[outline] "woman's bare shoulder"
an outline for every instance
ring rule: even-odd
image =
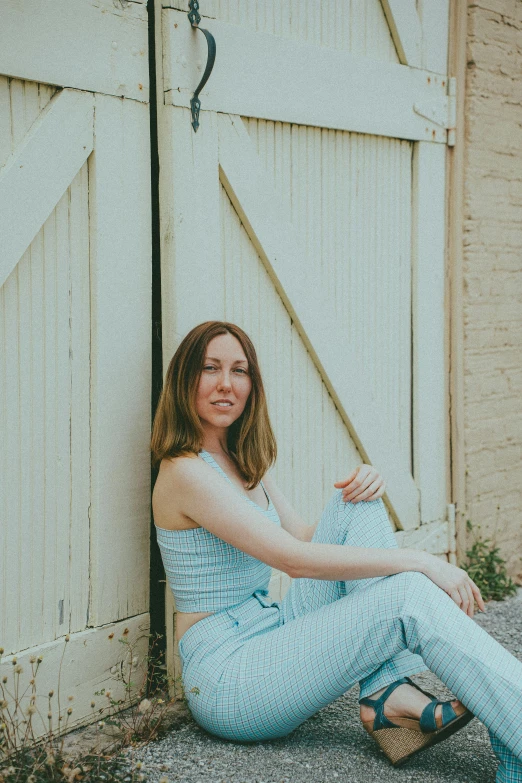
[[[190,461],[202,462],[198,459],[198,455],[194,453],[188,453],[173,457],[165,457],[161,460],[160,467],[160,472],[170,472],[179,471],[181,466]]]
[[[156,483],[165,488],[175,489],[180,487],[187,479],[201,473],[201,468],[206,464],[195,454],[188,454],[169,458],[163,458],[160,465]]]
[[[196,490],[204,483],[216,473],[203,459],[199,459],[197,454],[188,454],[170,458],[164,458],[161,462],[157,482],[171,492],[176,492],[181,489],[186,490]]]
[[[187,492],[187,483],[192,484],[194,480],[194,475],[200,474],[199,463],[204,464],[194,453],[171,458],[162,459],[152,495],[153,515],[158,526],[168,528],[182,528],[198,526],[183,513],[180,507],[183,494]]]

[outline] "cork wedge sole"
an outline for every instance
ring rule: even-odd
[[[436,731],[425,733],[420,730],[418,720],[403,718],[394,718],[397,727],[373,730],[373,720],[362,723],[365,729],[381,748],[393,766],[398,767],[403,765],[418,753],[444,740],[463,727],[472,720],[473,716],[472,712],[466,711]]]

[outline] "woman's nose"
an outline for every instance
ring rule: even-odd
[[[218,379],[218,388],[225,388],[230,389],[231,387],[230,376],[228,373],[224,372],[222,373],[221,373]]]

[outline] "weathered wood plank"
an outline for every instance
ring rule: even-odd
[[[163,130],[160,140],[162,163],[160,170],[160,210],[162,249],[162,304],[164,363],[165,370],[181,338],[195,325],[206,320],[224,318],[225,284],[221,250],[222,239],[220,222],[217,127],[215,115],[209,114],[196,134],[191,128],[189,110],[166,106],[163,110]]]
[[[148,645],[149,615],[144,613],[118,623],[114,623],[72,634],[68,643],[63,636],[57,640],[29,648],[16,655],[16,662],[22,666],[19,693],[31,692],[30,680],[32,676],[31,658],[39,656],[43,658],[36,675],[37,707],[45,718],[45,726],[37,715],[34,722],[35,736],[42,736],[48,731],[48,692],[55,691],[52,700],[52,727],[55,732],[58,726],[58,676],[61,666],[60,685],[60,704],[65,723],[67,708],[72,707],[73,711],[67,722],[68,730],[91,722],[99,718],[97,709],[107,706],[108,702],[106,696],[95,696],[95,692],[103,688],[110,690],[114,699],[126,698],[125,683],[117,675],[122,663],[127,677],[129,673],[129,662],[133,661],[131,679],[133,683],[130,693],[131,701],[135,702],[145,674]],[[0,676],[8,676],[8,689],[13,692],[13,673],[12,656],[4,656],[0,664]],[[27,708],[29,701],[22,700],[23,708]],[[94,710],[89,706],[94,699],[96,706]],[[122,644],[119,639],[126,639],[130,644]],[[8,703],[12,709],[13,703],[9,698]]]
[[[71,184],[69,205],[70,267],[70,356],[71,416],[70,420],[71,442],[71,506],[70,535],[71,605],[68,627],[71,632],[83,630],[87,624],[89,593],[89,556],[90,450],[90,355],[91,341],[90,296],[88,163],[82,167]]]
[[[395,534],[397,542],[399,546],[426,551],[436,555],[443,555],[448,554],[448,521],[436,521],[431,523],[423,524],[419,528],[409,531],[399,531]]]
[[[32,243],[30,253],[30,284],[27,291],[31,309],[30,333],[31,337],[30,365],[31,369],[30,409],[32,436],[29,460],[30,476],[22,491],[31,497],[30,515],[23,521],[26,560],[30,562],[30,572],[27,586],[29,590],[29,602],[23,610],[24,626],[30,629],[31,645],[33,640],[42,638],[43,608],[45,601],[43,593],[44,575],[44,562],[41,556],[45,547],[45,527],[43,513],[45,493],[45,475],[43,455],[45,448],[45,424],[42,414],[45,404],[45,363],[46,355],[44,337],[44,310],[45,300],[44,277],[44,261],[45,257],[43,232],[39,232]]]
[[[413,440],[414,474],[421,498],[421,522],[445,519],[449,476],[448,387],[449,369],[445,348],[445,147],[420,142],[414,151],[412,209],[412,257],[413,275],[412,298],[413,344]]]
[[[49,378],[54,410],[51,420],[56,423],[56,433],[51,433],[49,461],[54,463],[48,477],[49,494],[54,494],[54,505],[50,509],[49,552],[47,556],[48,574],[47,588],[51,597],[46,607],[46,612],[52,624],[52,635],[41,641],[59,638],[70,630],[69,621],[73,601],[70,557],[71,535],[71,424],[72,402],[71,398],[70,327],[71,310],[70,303],[71,249],[69,238],[70,227],[69,206],[69,192],[67,191],[58,202],[55,212],[44,226],[49,261],[54,258],[54,291],[55,297],[54,330],[49,329],[49,352],[56,351],[54,387],[52,377]],[[54,369],[52,359],[49,370]]]
[[[51,3],[43,3],[39,0],[2,3],[0,31],[0,73],[27,80],[130,98],[143,102],[148,102],[148,29],[146,4],[134,2],[120,5],[109,0],[55,0]]]
[[[5,463],[5,495],[2,499],[4,504],[4,520],[8,520],[8,525],[2,525],[6,530],[6,546],[1,553],[4,559],[1,577],[3,581],[0,599],[2,606],[0,617],[2,632],[2,644],[6,650],[9,644],[16,644],[19,632],[19,563],[21,557],[19,535],[20,525],[20,421],[21,417],[20,404],[19,354],[20,348],[19,307],[19,291],[18,274],[14,273],[2,288],[4,329],[3,364],[5,375],[5,390],[3,424],[4,437],[2,450],[9,456]]]
[[[0,287],[2,285],[45,221],[93,149],[93,97],[88,93],[65,90],[50,103],[33,125],[22,143],[0,172],[0,236],[2,240],[2,253],[0,257]]]
[[[0,168],[3,167],[11,152],[11,114],[10,99],[9,80],[4,76],[0,76]]]
[[[419,18],[417,13],[415,0],[381,0],[382,5],[399,58],[401,63],[418,68],[421,64],[422,42],[422,30]]]
[[[150,476],[151,263],[150,166],[148,106],[137,102],[97,95],[95,99],[95,128],[96,150],[89,162],[91,285],[92,305],[91,390],[91,592],[89,624],[96,625],[145,611],[148,606],[149,576]]]
[[[207,27],[215,36],[218,48],[214,69],[201,95],[203,126],[206,111],[215,111],[294,123],[317,127],[333,128],[414,140],[427,140],[446,143],[446,130],[418,115],[413,108],[416,103],[424,103],[445,97],[444,77],[403,65],[375,60],[266,33],[252,31],[247,28],[214,20],[208,20]],[[200,79],[207,57],[206,41],[202,35],[190,27],[184,14],[174,10],[163,10],[164,79],[165,101],[176,106],[189,107],[194,90]]]
[[[419,5],[419,14],[421,18],[423,43],[421,68],[440,73],[448,72],[449,28],[449,12],[450,0],[423,0]]]
[[[46,480],[46,489],[42,512],[45,520],[46,545],[41,555],[44,569],[42,588],[44,598],[42,610],[42,640],[51,640],[60,635],[58,626],[59,616],[58,601],[64,598],[68,579],[68,533],[69,518],[67,506],[64,517],[62,504],[69,493],[68,473],[69,465],[68,455],[60,451],[63,430],[69,427],[69,399],[67,377],[68,362],[63,363],[64,354],[60,349],[59,339],[64,341],[68,353],[68,308],[64,306],[61,284],[61,273],[68,280],[68,240],[62,241],[67,235],[68,209],[66,192],[43,227],[45,308],[43,329],[46,352],[44,398],[45,402],[41,412],[45,428],[45,448],[42,458]],[[59,545],[65,559],[60,558]],[[65,374],[65,386],[60,383]],[[65,226],[65,231],[61,233],[60,226]],[[68,630],[62,626],[62,633]],[[65,256],[65,264],[61,259]]]
[[[347,51],[364,57],[395,62],[399,60],[380,0],[328,0],[322,3],[314,0],[241,0],[240,7],[237,0],[204,0],[200,5],[199,11],[203,21],[200,26],[205,27],[208,18],[216,18],[223,21],[241,25],[251,30],[266,32],[323,46]],[[187,3],[176,0],[163,0],[160,6],[187,12]]]

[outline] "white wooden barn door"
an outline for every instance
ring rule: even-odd
[[[448,461],[446,379],[444,339],[445,166],[449,102],[447,70],[448,4],[445,0],[333,0],[323,3],[299,0],[200,0],[201,25],[214,35],[218,49],[214,69],[201,95],[200,126],[196,134],[191,125],[190,100],[206,65],[206,38],[189,24],[184,2],[157,0],[158,81],[164,362],[166,367],[181,337],[197,323],[213,318],[231,320],[245,328],[258,348],[279,448],[276,476],[305,519],[316,520],[336,481],[363,460],[375,464],[388,481],[387,504],[400,541],[444,555],[451,549],[446,518]],[[275,573],[272,593],[282,596],[288,582]]]
[[[61,694],[75,696],[70,726],[90,720],[93,692],[103,686],[122,696],[124,683],[114,681],[117,663],[126,655],[118,641],[127,626],[131,640],[148,628],[150,367],[150,169],[148,95],[147,17],[145,2],[58,0],[52,3],[24,0],[2,6],[0,14],[0,429],[0,643],[6,654],[15,653],[30,677],[29,656],[43,654],[38,684],[46,714],[48,689],[55,688],[66,633],[70,636],[62,666]]]

